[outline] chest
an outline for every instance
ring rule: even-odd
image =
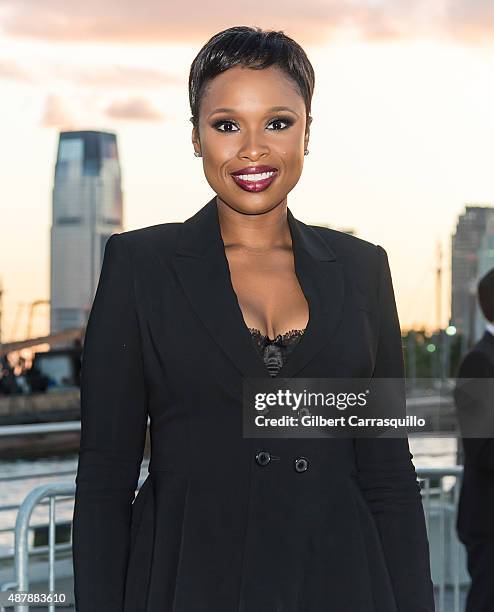
[[[226,253],[232,285],[245,323],[247,327],[257,329],[263,334],[273,338],[292,329],[302,329],[306,327],[309,319],[309,308],[307,300],[302,290],[295,271],[293,253],[286,251],[275,251],[264,254],[246,255],[239,252],[231,251]]]

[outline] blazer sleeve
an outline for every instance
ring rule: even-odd
[[[434,612],[433,587],[430,570],[429,546],[419,484],[409,448],[408,438],[362,438],[354,438],[357,468],[357,479],[374,518],[379,534],[398,610],[402,612]],[[405,376],[400,327],[387,253],[381,246],[377,245],[379,268],[379,333],[374,378],[401,378],[404,386]],[[406,401],[395,408],[394,417],[406,416]]]
[[[454,392],[454,396],[462,438],[464,454],[464,462],[479,469],[494,470],[494,439],[490,437],[478,437],[478,431],[492,432],[493,428],[492,407],[494,387],[494,368],[487,356],[482,351],[474,349],[467,353],[460,366]],[[468,432],[473,432],[474,436],[469,436]]]
[[[82,355],[81,374],[81,438],[77,471],[72,540],[75,600],[77,612],[122,612],[129,546],[131,507],[138,481],[147,428],[147,397],[130,259],[124,237],[114,233],[107,242],[98,285],[86,329]]]

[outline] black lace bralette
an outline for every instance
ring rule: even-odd
[[[267,335],[261,333],[260,329],[254,328],[249,328],[254,344],[265,364],[268,371],[271,376],[276,376],[279,371],[307,328],[290,330],[282,334],[278,334],[274,339],[270,339]]]

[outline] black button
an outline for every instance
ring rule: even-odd
[[[256,455],[256,461],[259,465],[264,466],[265,466],[270,462],[271,458],[269,451],[258,451]]]
[[[295,459],[294,464],[295,470],[298,472],[303,472],[307,470],[308,468],[309,463],[307,458],[303,457],[299,457]]]

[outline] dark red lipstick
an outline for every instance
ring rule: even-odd
[[[237,185],[246,191],[253,192],[259,192],[269,187],[276,177],[278,173],[277,168],[265,165],[245,167],[230,174]],[[249,177],[253,175],[259,175],[254,179]]]

